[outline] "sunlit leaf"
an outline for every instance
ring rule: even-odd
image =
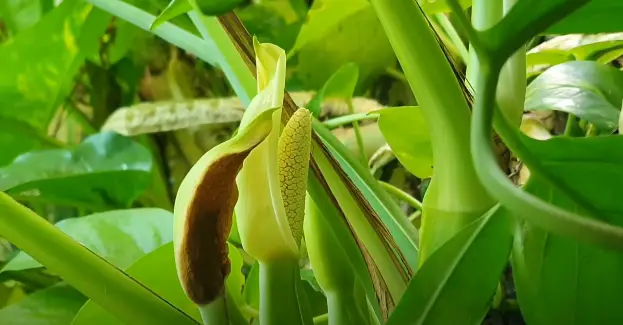
[[[432,148],[429,131],[419,107],[407,106],[403,107],[393,107],[383,109],[375,112],[380,114],[378,122],[379,126],[384,137],[399,161],[412,173],[420,178],[427,178],[432,176],[433,172],[433,157]]]
[[[589,61],[573,61],[557,65],[547,70],[533,81],[527,88],[525,106],[525,110],[529,111],[538,110],[558,110],[573,114],[603,129],[612,129],[617,127],[620,108],[623,100],[623,72],[611,67]]]
[[[151,182],[152,160],[150,152],[144,147],[132,140],[112,132],[105,132],[93,135],[85,139],[81,144],[69,149],[52,149],[29,152],[18,157],[11,164],[0,169],[0,189],[10,194],[28,198],[85,207],[98,208],[126,207],[139,197],[147,188]]]
[[[114,265],[121,268],[126,268],[145,254],[172,240],[172,214],[165,210],[153,208],[141,208],[139,209],[113,210],[73,219],[66,219],[59,222],[55,225],[65,233]],[[42,267],[42,265],[21,251],[15,258],[8,263],[2,271],[15,271]]]
[[[92,11],[92,6],[82,1],[68,0],[63,2],[33,27],[21,33],[9,42],[0,45],[0,106],[3,107],[1,114],[23,121],[42,130],[46,128],[54,113],[71,89],[73,78],[84,59],[80,46],[83,41],[97,42],[97,37],[104,32],[107,22],[100,24],[85,24]]]
[[[298,53],[296,59],[297,65],[292,78],[296,78],[308,89],[319,89],[331,77],[332,73],[348,62],[356,63],[360,70],[358,87],[368,83],[373,77],[377,76],[394,63],[395,55],[371,4],[364,0],[330,1],[323,0],[314,2],[306,23],[302,28],[294,49],[290,54]]]
[[[187,0],[171,0],[168,5],[158,16],[154,21],[150,27],[150,30],[154,30],[155,28],[168,21],[174,18],[191,10],[192,8],[191,3]]]

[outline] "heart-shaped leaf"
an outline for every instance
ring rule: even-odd
[[[540,110],[557,110],[573,114],[601,128],[609,130],[617,127],[620,108],[623,100],[623,72],[611,67],[589,61],[571,61],[554,66],[543,73],[528,86],[526,94],[525,110],[529,111]]]
[[[112,132],[104,132],[87,137],[82,143],[71,149],[54,149],[34,151],[22,155],[15,159],[13,163],[0,169],[0,189],[10,194],[24,198],[38,199],[58,203],[96,209],[127,207],[143,193],[150,184],[152,177],[152,157],[150,152],[143,146],[128,138]]]

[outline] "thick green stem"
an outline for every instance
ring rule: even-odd
[[[293,259],[266,262],[260,262],[260,324],[272,325],[273,324],[290,324],[294,325],[306,323],[303,318],[297,292],[297,283],[300,279],[300,273],[298,261]]]
[[[32,211],[21,205],[5,193],[0,193],[0,235],[14,244],[68,283],[124,322],[131,324],[152,324],[156,325],[183,324],[193,325],[197,324],[194,320],[156,295],[112,265],[89,250],[37,215]]]
[[[221,296],[214,301],[207,305],[202,306],[198,306],[204,325],[229,325],[227,309],[225,301],[225,297]]]
[[[414,0],[371,0],[373,5],[391,43],[426,119],[431,135],[434,160],[434,176],[423,201],[424,209],[420,246],[420,254],[425,258],[467,224],[488,210],[494,203],[481,184],[476,175],[469,150],[470,127],[470,114],[466,97],[454,71],[431,28],[424,14]]]
[[[526,85],[526,63],[525,58],[526,52],[525,47],[520,47],[506,62],[500,74],[497,90],[496,97],[497,102],[502,112],[512,125],[519,127],[522,118],[524,105]],[[490,28],[497,24],[508,11],[509,11],[517,0],[474,0],[472,7],[472,25],[477,30],[485,30]],[[481,72],[480,65],[474,49],[470,46],[470,60],[467,71],[468,81],[474,86],[477,77]],[[479,90],[473,89],[476,93]]]
[[[328,310],[328,325],[360,325],[369,324],[369,322],[363,315],[354,302],[355,297],[346,295],[339,292],[327,292],[326,294]]]

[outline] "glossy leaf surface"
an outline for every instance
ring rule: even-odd
[[[560,64],[549,69],[539,76],[528,86],[526,94],[525,110],[558,110],[573,114],[601,128],[612,129],[617,126],[619,113],[623,100],[623,72],[611,67],[594,62],[586,61],[574,61]]]
[[[59,229],[97,254],[116,266],[122,268],[126,268],[145,254],[172,240],[172,227],[173,217],[171,213],[165,210],[152,208],[138,208],[140,209],[114,210],[73,219],[65,219],[56,224]],[[2,271],[14,271],[42,267],[39,263],[21,251]]]
[[[51,202],[97,209],[127,207],[143,193],[150,184],[152,176],[152,157],[150,152],[144,147],[131,139],[112,132],[104,132],[87,137],[82,143],[72,148],[35,151],[24,154],[15,159],[13,163],[0,169],[0,189],[12,195]]]

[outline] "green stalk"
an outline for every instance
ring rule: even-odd
[[[156,325],[183,324],[193,325],[197,324],[194,320],[106,261],[75,241],[32,211],[21,205],[5,193],[0,193],[0,235],[14,244],[68,283],[124,322],[130,324],[152,324]]]
[[[465,226],[480,216],[494,205],[494,201],[485,190],[477,176],[473,165],[469,146],[470,132],[470,115],[469,108],[465,95],[448,59],[443,51],[424,14],[415,1],[409,0],[371,0],[414,93],[421,107],[431,134],[434,162],[434,175],[423,201],[424,207],[420,241],[420,265],[435,250]]]
[[[500,74],[496,95],[496,100],[502,112],[512,125],[519,127],[522,118],[525,98],[526,84],[526,62],[525,58],[526,52],[524,45],[505,62]],[[485,30],[492,27],[499,22],[502,18],[512,7],[517,0],[474,0],[472,7],[472,25],[477,30]],[[480,74],[480,66],[474,49],[470,46],[470,62],[468,66],[467,73],[468,79],[470,83],[474,84],[477,76]]]
[[[227,309],[224,296],[221,296],[214,301],[207,305],[202,306],[198,306],[204,325],[229,325]]]
[[[323,242],[332,238],[337,241],[335,249],[343,251],[346,258],[342,260],[343,263],[339,265],[330,265],[332,269],[337,269],[350,268],[355,278],[355,282],[360,284],[359,288],[363,291],[362,294],[371,304],[370,309],[374,315],[374,319],[381,319],[381,312],[370,275],[367,268],[364,258],[348,226],[343,218],[340,218],[338,209],[333,204],[330,197],[324,190],[318,179],[313,173],[309,173],[308,182],[308,193],[314,204],[309,207],[314,208],[322,207],[320,211],[324,217],[322,221],[326,223],[322,229],[330,231],[330,233],[319,233]],[[317,221],[311,213],[307,214],[304,227],[308,227]],[[306,239],[308,246],[308,254],[312,260],[313,252],[309,251],[310,245],[314,245],[314,239],[306,234]],[[321,254],[323,260],[331,256]],[[335,279],[333,274],[329,279]],[[331,252],[335,255],[335,250]]]
[[[368,162],[368,159],[366,153],[362,135],[361,132],[358,121],[354,120],[352,124],[353,126],[354,131],[357,143],[360,153],[360,158],[364,166],[367,166]],[[349,114],[354,114],[355,112],[352,101],[352,97],[347,100],[347,105],[349,110]]]
[[[300,272],[298,260],[294,259],[287,259],[268,262],[260,262],[260,324],[290,324],[294,325],[301,324],[305,324],[301,312],[301,308],[299,304],[299,299],[293,299],[293,297],[298,297],[297,290],[297,282],[300,278]]]
[[[397,198],[405,202],[417,210],[422,210],[422,203],[415,198],[410,195],[399,188],[387,182],[379,181],[379,184],[387,190],[391,194]]]
[[[369,322],[361,313],[353,301],[356,297],[345,295],[340,292],[327,292],[326,294],[328,310],[328,317],[329,315],[328,324],[331,325],[358,325],[369,324]]]
[[[362,121],[367,120],[378,119],[378,114],[366,113],[356,113],[352,114],[344,115],[328,120],[322,122],[328,129],[332,130],[339,127],[350,124],[356,121]]]

